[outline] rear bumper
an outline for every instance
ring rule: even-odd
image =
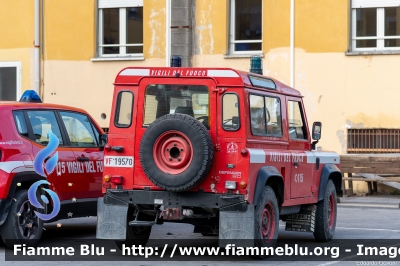
[[[162,205],[166,208],[189,208],[193,207],[213,209],[218,209],[219,213],[219,239],[254,239],[254,205],[250,204],[244,200],[244,195],[238,195],[216,194],[200,192],[169,192],[165,191],[133,190],[126,191],[116,190],[107,190],[106,196],[98,199],[98,220],[96,237],[100,239],[107,239],[124,240],[128,223],[131,218],[126,216],[130,205]]]
[[[226,194],[218,194],[199,192],[175,192],[161,191],[139,190],[115,190],[109,189],[104,196],[104,204],[109,205],[123,205],[132,204],[155,205],[163,205],[168,208],[193,207],[217,209],[221,209],[229,211],[239,211],[246,212],[248,203],[244,199],[244,195]]]

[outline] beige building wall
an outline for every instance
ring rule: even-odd
[[[33,87],[34,85],[34,77],[32,72],[34,60],[34,47],[33,43],[34,39],[34,18],[33,5],[34,1],[17,0],[13,1],[1,1],[0,6],[0,62],[21,62],[21,90],[22,92]]]
[[[74,106],[84,109],[90,113],[102,127],[108,127],[112,102],[113,88],[113,83],[118,72],[127,66],[165,66],[166,62],[165,55],[166,37],[165,18],[165,0],[145,0],[143,9],[144,25],[143,33],[144,37],[144,60],[96,60],[97,26],[97,1],[84,1],[76,0],[66,1],[58,0],[56,1],[45,1],[44,46],[43,81],[44,101],[54,103]]]

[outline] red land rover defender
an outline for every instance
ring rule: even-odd
[[[311,134],[309,130],[301,94],[297,91],[276,80],[261,75],[223,68],[140,68],[130,67],[122,70],[116,78],[108,140],[103,137],[104,152],[103,197],[98,200],[97,238],[114,239],[121,243],[136,244],[144,243],[148,240],[152,225],[175,221],[193,224],[195,232],[205,234],[218,234],[220,239],[253,239],[254,247],[275,246],[279,228],[279,219],[286,220],[286,230],[299,231],[312,231],[317,241],[328,241],[333,237],[336,223],[337,205],[337,194],[341,193],[342,174],[339,169],[339,157],[336,153],[315,151],[315,145],[321,135],[321,123],[315,121]]]

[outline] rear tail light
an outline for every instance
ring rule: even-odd
[[[240,187],[241,189],[245,189],[247,187],[247,183],[245,181],[241,181],[240,183]]]
[[[111,183],[115,184],[116,185],[122,185],[123,180],[122,176],[112,176],[111,179]]]

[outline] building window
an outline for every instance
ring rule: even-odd
[[[18,100],[21,96],[21,62],[0,62],[0,101],[13,101]]]
[[[400,129],[386,128],[372,128],[370,129],[348,129],[347,136],[347,152],[350,153],[400,153]]]
[[[230,36],[230,53],[235,54],[253,54],[262,52],[262,0],[231,0]]]
[[[101,57],[112,57],[143,56],[143,0],[122,0],[118,1],[106,0],[99,0],[99,42],[98,52]]]
[[[400,50],[400,0],[385,0],[379,1],[357,0],[352,1],[352,47],[353,51],[363,51],[396,50]]]

